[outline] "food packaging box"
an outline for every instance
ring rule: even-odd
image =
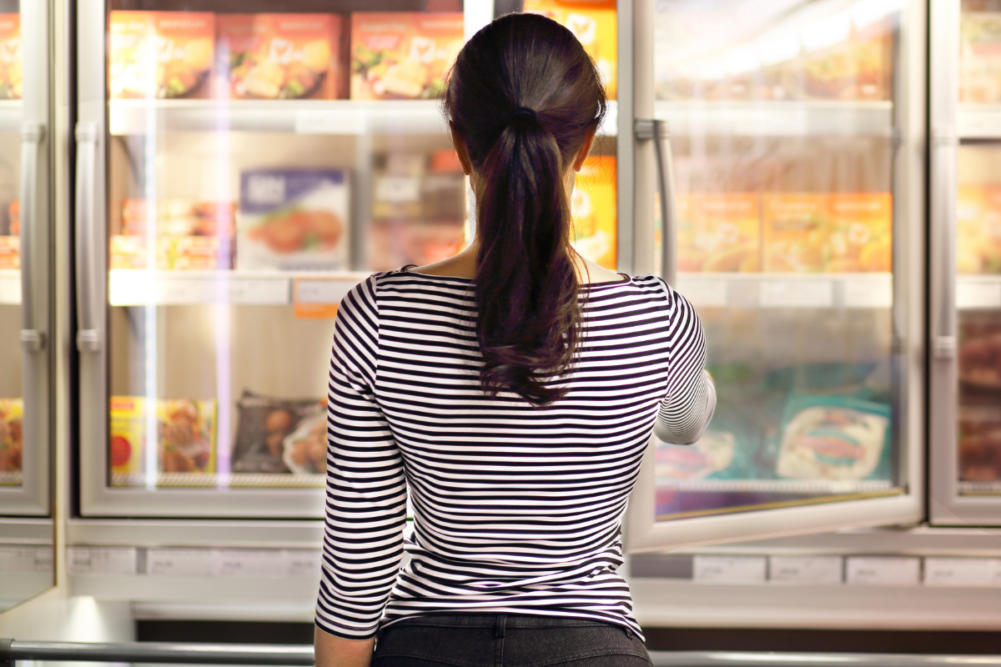
[[[385,271],[394,270],[407,265],[415,265],[419,266],[444,260],[457,254],[465,247],[464,226],[462,220],[444,221],[397,220],[393,221],[376,222],[368,229],[368,268],[372,271]]]
[[[242,473],[290,473],[315,474],[325,472],[326,450],[326,400],[294,400],[263,396],[245,391],[237,403],[239,415],[237,434],[231,458],[231,471]]]
[[[826,273],[864,272],[892,272],[892,199],[890,193],[848,193],[844,194],[833,194],[828,197],[828,219],[830,227],[830,252],[825,268]]]
[[[19,236],[0,236],[0,269],[20,269],[19,252]]]
[[[889,32],[880,32],[866,36],[858,36],[827,48],[805,54],[797,68],[801,73],[798,79],[800,86],[799,97],[805,99],[857,101],[876,101],[891,99],[892,43]]]
[[[5,482],[20,484],[20,480],[14,479],[8,480],[1,474],[22,472],[23,434],[23,399],[15,398],[0,399],[0,486],[5,485]]]
[[[705,478],[726,470],[730,467],[734,459],[736,437],[734,433],[726,431],[708,431],[694,445],[673,445],[657,440],[655,456],[655,475],[658,481],[687,480],[696,480]]]
[[[960,338],[958,370],[959,380],[965,390],[995,392],[1001,389],[1001,324],[994,314],[966,314],[962,319]]]
[[[995,185],[985,186],[959,186],[957,194],[956,212],[957,220],[957,271],[962,274],[994,274],[1001,273],[1001,186]]]
[[[9,224],[9,234],[13,236],[19,235],[20,227],[20,219],[19,200],[12,200],[8,208]]]
[[[961,17],[960,79],[960,101],[968,103],[1001,103],[1001,13],[962,12]]]
[[[574,249],[584,257],[610,270],[615,270],[617,265],[617,165],[615,156],[588,156],[576,176],[576,183],[571,198],[571,212],[574,229]]]
[[[212,96],[215,32],[215,14],[208,12],[111,11],[110,15],[109,72],[110,98],[115,99],[142,98],[208,98]]]
[[[178,199],[157,199],[155,207],[147,206],[147,200],[139,198],[124,199],[122,210],[122,235],[112,235],[110,245],[111,269],[147,269],[147,221],[150,209],[154,207],[156,239],[156,268],[162,270],[215,270],[232,268],[236,204],[231,202],[200,202]]]
[[[236,99],[334,99],[347,97],[347,22],[345,17],[333,14],[312,13],[308,14],[221,14],[217,16],[217,70],[219,94]]]
[[[417,13],[413,12],[360,12],[351,14],[351,65],[350,98],[354,100],[409,99],[431,99],[440,97],[444,91],[446,73],[464,43],[464,16],[462,12]]]
[[[959,410],[958,452],[959,456],[959,480],[971,482],[1001,482],[1001,408],[995,402],[978,402],[973,404],[961,403]]]
[[[20,13],[1,13],[0,18],[0,100],[7,99],[21,99],[23,94],[23,72]]]
[[[261,169],[241,172],[240,201],[237,222],[237,268],[244,270],[342,270],[348,266],[349,183],[347,171],[334,169],[322,170]]]
[[[157,428],[157,471],[164,473],[214,473],[216,464],[216,404],[214,400],[164,399],[151,401],[144,397],[117,396],[110,399],[110,440],[109,451],[112,473],[138,475],[145,472],[145,461],[148,437],[148,410],[154,405]],[[133,483],[125,479],[125,484]]]
[[[685,272],[759,272],[761,267],[760,197],[754,193],[694,193],[678,196],[675,203],[678,226],[677,246],[678,270]]]
[[[763,270],[767,272],[789,272],[798,273],[823,271],[829,257],[830,227],[826,219],[827,196],[819,194],[775,194],[767,193],[762,196],[762,224]]]
[[[196,201],[181,199],[157,199],[155,207],[155,228],[158,236],[191,236],[232,235],[235,230],[235,217],[237,206],[235,202]],[[147,233],[147,219],[150,208],[144,198],[127,198],[123,201],[122,212],[122,234],[142,236]]]
[[[524,11],[545,15],[569,29],[581,43],[588,55],[594,60],[609,100],[617,99],[617,21],[616,0],[524,0]]]

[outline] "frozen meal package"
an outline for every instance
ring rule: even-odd
[[[326,412],[325,401],[312,399],[296,400],[261,396],[245,390],[237,404],[239,416],[237,433],[231,458],[231,470],[238,473],[321,473],[325,471],[326,451]]]
[[[691,445],[673,445],[656,440],[655,474],[658,481],[698,480],[727,469],[733,463],[736,437],[734,433],[727,431],[707,430],[703,437]]]
[[[464,43],[464,16],[462,12],[358,12],[351,15],[351,57],[350,98],[354,100],[409,99],[431,99],[440,97],[444,90],[444,76]]]
[[[826,219],[827,197],[822,194],[785,193],[779,194],[767,193],[762,196],[762,229],[763,271],[768,272],[822,272],[829,258],[830,228]]]
[[[215,13],[202,12],[111,11],[109,26],[109,86],[111,99],[140,98],[208,98],[212,96],[212,73],[214,61],[215,25]]]
[[[313,170],[278,169],[260,169],[241,172],[239,209],[237,219],[236,267],[242,270],[342,270],[348,267],[349,184],[347,171],[337,169]]]
[[[151,401],[145,397],[113,396],[110,400],[110,457],[112,473],[144,474],[148,443],[148,433],[151,403],[154,407],[157,432],[157,471],[164,473],[215,473],[216,457],[216,404],[214,400],[162,399]]]
[[[828,195],[828,219],[830,227],[829,257],[824,270],[829,273],[858,272],[890,272],[892,268],[892,202],[890,193],[847,193]]]
[[[974,403],[962,400],[959,410],[958,454],[959,458],[959,477],[960,481],[979,482],[994,482],[1001,481],[1001,407],[993,401]]]
[[[969,12],[961,12],[960,76],[960,101],[967,103],[1001,103],[1001,13]]]
[[[22,471],[23,436],[23,403],[21,398],[5,398],[0,400],[0,485],[4,484],[2,473],[16,473]]]
[[[219,92],[235,99],[335,99],[347,97],[347,49],[346,18],[340,15],[319,13],[299,14],[280,14],[218,14],[217,19],[217,75],[219,79]]]
[[[677,252],[679,270],[690,272],[758,272],[761,268],[761,236],[759,210],[759,196],[754,193],[693,193],[677,196],[675,205],[678,222],[678,241]]]
[[[21,99],[23,95],[23,71],[21,34],[19,13],[0,13],[0,100]]]
[[[970,186],[958,187],[956,206],[956,217],[957,271],[962,274],[994,274],[1001,273],[1001,185]]]
[[[545,15],[569,29],[578,38],[587,54],[594,60],[609,100],[615,100],[617,93],[617,21],[616,0],[524,0],[524,11]]]
[[[162,270],[215,270],[232,268],[236,204],[231,202],[201,202],[179,199],[159,199],[151,207],[144,198],[126,198],[122,207],[122,235],[112,235],[110,243],[111,269],[146,269],[149,249],[146,238],[151,227],[155,232],[156,268]],[[151,212],[154,217],[152,226],[148,222]]]
[[[8,231],[9,234],[15,236],[19,235],[20,227],[20,213],[19,200],[14,200],[9,204],[8,211],[9,224]]]
[[[877,403],[844,396],[820,396],[794,395],[788,400],[784,411],[776,473],[779,477],[798,479],[862,480],[888,471],[885,465],[880,465],[888,455],[891,435],[890,406],[882,403]]]
[[[571,198],[571,212],[574,229],[574,248],[581,255],[610,270],[615,270],[617,265],[617,165],[615,156],[589,156],[576,176],[576,183]]]
[[[958,376],[965,390],[984,390],[992,392],[1001,390],[1001,324],[994,315],[985,313],[981,315],[965,315],[962,319],[958,355]]]
[[[19,236],[7,235],[9,236],[0,236],[0,270],[7,269],[20,269],[19,246]]]
[[[446,221],[397,220],[376,222],[368,228],[368,268],[373,271],[387,271],[394,270],[406,265],[423,265],[438,262],[458,254],[465,246],[464,226],[462,220]]]
[[[892,37],[888,31],[864,36],[857,35],[831,46],[805,53],[797,66],[801,74],[798,78],[801,88],[798,96],[807,99],[858,101],[872,100],[877,101],[891,99]]]

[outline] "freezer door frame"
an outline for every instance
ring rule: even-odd
[[[922,1],[910,0],[902,11],[895,59],[891,142],[894,203],[894,265],[891,354],[896,380],[898,409],[894,421],[899,433],[898,477],[903,493],[899,495],[736,512],[713,516],[656,521],[655,510],[654,446],[651,441],[644,455],[640,475],[629,502],[624,523],[625,546],[628,553],[652,552],[693,546],[823,532],[856,527],[917,524],[925,517],[925,278],[925,231],[924,181],[926,146],[926,43],[927,7]],[[633,44],[635,119],[654,118],[653,91],[654,0],[634,0],[633,34],[620,32],[620,44]],[[655,181],[652,146],[647,154],[636,148],[636,269],[653,271],[653,224],[639,222],[640,210],[652,219]]]

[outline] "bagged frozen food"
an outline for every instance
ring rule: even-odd
[[[23,439],[23,399],[11,398],[6,399],[0,399],[0,485],[4,485],[5,481],[19,483],[15,480],[8,480],[1,473],[17,473],[22,471]]]
[[[992,402],[980,402],[971,404],[962,401],[959,410],[958,456],[959,476],[960,481],[979,482],[994,482],[1001,481],[1001,407]]]
[[[802,479],[863,480],[875,473],[885,453],[889,451],[890,434],[890,409],[889,405],[840,396],[793,396],[788,400],[784,413],[781,441],[775,473],[780,477]]]
[[[615,270],[617,263],[617,165],[615,156],[589,156],[576,176],[576,184],[571,197],[571,212],[574,229],[573,248],[583,256],[608,269]]]
[[[698,272],[756,272],[761,270],[761,236],[759,212],[760,202],[756,193],[693,193],[677,196],[675,205],[678,222],[677,248],[678,266],[679,271]]]
[[[23,71],[21,34],[19,13],[1,13],[0,18],[0,100],[7,99],[21,99],[23,95]]]
[[[351,15],[351,72],[350,97],[354,100],[405,99],[428,99],[440,97],[444,91],[444,76],[464,43],[464,15],[460,12],[417,13],[413,12],[358,12]]]
[[[260,169],[241,173],[240,202],[237,223],[237,268],[248,270],[341,270],[348,266],[349,185],[347,171],[334,169],[316,170]]]
[[[821,194],[784,193],[780,194],[765,193],[762,197],[762,224],[763,268],[765,272],[822,272],[830,255],[830,228],[826,219],[826,196]]]
[[[524,11],[545,15],[569,29],[578,39],[589,56],[594,60],[609,100],[617,99],[617,19],[616,0],[524,0]]]
[[[0,236],[0,269],[20,269],[19,248],[19,236]]]
[[[325,400],[294,400],[262,396],[245,391],[237,403],[239,417],[237,433],[231,458],[231,468],[233,472],[277,473],[302,472],[312,465],[312,472],[322,472],[319,466],[325,463],[325,443],[322,457],[317,453],[315,445],[320,430],[317,424],[322,420],[323,443],[325,441]],[[295,466],[287,465],[286,459]]]
[[[211,473],[215,471],[216,459],[216,405],[214,400],[162,399],[151,401],[145,397],[113,396],[110,400],[110,433],[109,454],[114,483],[116,473],[139,474],[144,473],[147,453],[149,409],[154,405],[157,428],[156,442],[157,471],[163,473]],[[119,477],[120,483],[128,484],[130,480]]]
[[[327,440],[327,416],[325,411],[317,415],[304,418],[295,430],[283,440],[282,460],[293,474],[324,474],[326,470]]]
[[[346,18],[333,14],[310,13],[306,14],[222,14],[218,15],[217,68],[221,91],[236,99],[335,99],[347,96],[347,49]]]
[[[1001,103],[1001,13],[985,12],[964,12],[961,15],[960,77],[960,101],[968,103]]]
[[[134,98],[211,98],[215,34],[215,14],[208,12],[111,11],[109,23],[109,86],[111,99]]]
[[[1001,273],[1001,185],[970,186],[966,185],[957,188],[956,215],[957,271],[962,274],[992,274]]]
[[[704,478],[727,469],[733,463],[736,438],[734,432],[709,430],[694,445],[673,445],[656,440],[655,467],[655,475],[658,480],[694,480]]]

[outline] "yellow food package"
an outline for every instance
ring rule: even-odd
[[[759,212],[760,205],[759,196],[755,193],[693,193],[676,197],[675,208],[678,221],[677,246],[678,270],[685,272],[758,272],[761,268],[761,238]]]
[[[216,404],[214,400],[164,399],[156,401],[157,447],[157,471],[167,473],[211,473],[215,471],[216,459]],[[149,401],[143,397],[119,396],[110,399],[110,447],[109,454],[112,473],[141,473],[145,470]]]
[[[958,188],[956,213],[957,219],[957,272],[964,274],[985,274],[1001,273],[1001,186],[995,185],[985,186],[962,186]]]
[[[19,248],[19,236],[12,235],[10,236],[0,236],[0,269],[20,269]]]
[[[830,254],[830,226],[827,220],[827,195],[821,194],[786,193],[767,193],[762,195],[762,227],[763,271],[768,272],[823,272]]]
[[[608,269],[615,270],[617,266],[617,169],[616,158],[612,156],[589,156],[576,176],[576,183],[571,199],[571,211],[575,234],[574,248],[583,256]]]
[[[606,90],[608,99],[615,100],[617,93],[617,23],[616,0],[524,0],[524,11],[544,15],[567,27],[579,40],[588,54],[594,60]]]
[[[23,91],[22,43],[19,13],[2,13],[0,17],[0,99],[21,99]]]
[[[12,484],[20,484],[19,475],[5,477],[1,473],[20,473],[22,469],[23,439],[23,399],[15,398],[0,399],[0,486]]]
[[[892,201],[890,193],[850,193],[846,194],[831,194],[828,198],[828,213],[830,230],[828,259],[824,268],[826,273],[859,272],[890,272],[892,268]]]

